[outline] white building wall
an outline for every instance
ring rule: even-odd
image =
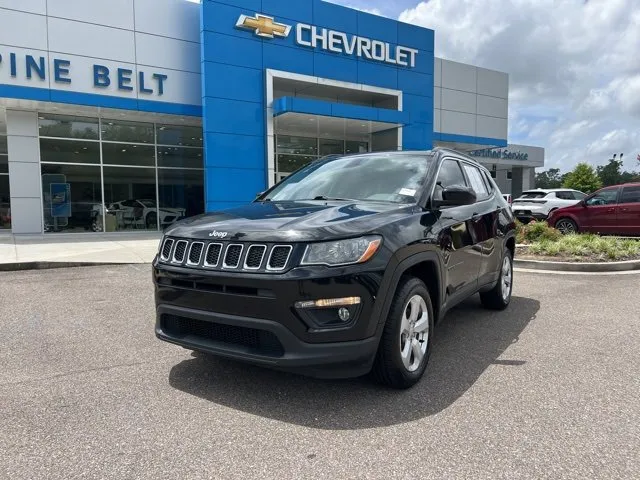
[[[199,17],[199,4],[182,0],[110,0],[106,2],[83,0],[0,0],[0,53],[2,60],[0,71],[0,84],[51,89],[60,91],[96,94],[125,98],[200,106],[201,100]],[[29,80],[26,73],[26,55],[45,58],[46,68],[45,80],[34,74]],[[111,84],[107,87],[95,87],[93,65],[102,65],[109,68]],[[72,83],[57,82],[54,77],[54,59],[70,61],[68,77]],[[132,70],[130,85],[133,91],[118,90],[117,68]],[[151,76],[156,73],[168,76],[164,83],[164,92],[160,96],[158,81]],[[10,75],[10,53],[16,53],[17,76]],[[145,87],[154,89],[153,93],[141,92],[139,72],[143,72]]]
[[[38,120],[36,112],[30,112],[14,110],[7,110],[7,135],[11,210],[12,214],[12,230],[13,234],[30,233],[39,233],[42,229],[42,206],[40,176],[40,157],[38,133]]]
[[[508,74],[442,59],[436,57],[434,68],[434,132],[506,140],[508,131]]]

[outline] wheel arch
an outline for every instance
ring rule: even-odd
[[[402,277],[409,275],[414,276],[424,282],[429,291],[434,311],[435,322],[439,321],[443,300],[443,287],[444,283],[443,272],[441,265],[442,261],[436,251],[428,251],[414,254],[398,262],[392,273],[388,274],[381,284],[380,291],[386,293],[382,302],[379,303],[374,314],[378,319],[377,335],[380,335],[390,311],[391,304],[396,293]]]
[[[556,214],[558,218],[554,218],[553,225],[549,225],[552,226],[550,227],[557,228],[556,226],[559,221],[564,219],[568,219],[572,221],[576,226],[579,231],[580,227],[580,224],[577,219],[573,214],[564,212],[560,214]]]

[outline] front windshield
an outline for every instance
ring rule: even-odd
[[[417,196],[426,179],[427,173],[434,158],[429,154],[404,154],[374,153],[374,154],[328,158],[316,161],[288,177],[265,196],[259,199],[263,201],[292,201],[334,199],[341,199],[403,203],[412,203],[417,201]]]

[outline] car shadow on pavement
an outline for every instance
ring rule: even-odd
[[[517,368],[525,363],[522,359],[500,358],[507,348],[518,341],[520,335],[539,310],[539,301],[521,297],[513,297],[510,307],[504,312],[482,310],[477,295],[451,311],[436,329],[431,359],[424,378],[412,389],[401,391],[392,390],[375,384],[368,377],[346,380],[322,380],[274,371],[201,354],[194,354],[193,358],[181,362],[171,369],[169,380],[171,387],[184,392],[233,409],[285,422],[314,428],[335,430],[372,428],[404,423],[437,413],[451,405],[469,389],[490,365],[499,365],[503,368]]]

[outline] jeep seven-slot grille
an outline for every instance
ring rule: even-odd
[[[166,239],[163,245],[161,253],[161,258],[166,261],[170,259],[171,252],[174,244],[174,240],[172,239]]]
[[[254,269],[259,269],[262,263],[262,260],[267,247],[263,245],[253,245],[249,247],[245,262],[245,268]]]
[[[205,266],[209,266],[214,267],[218,265],[222,248],[222,244],[216,243],[212,243],[207,247],[207,251],[205,263]]]
[[[272,270],[281,270],[285,268],[288,259],[291,251],[291,246],[275,246],[272,251],[269,260],[268,264],[268,268]]]
[[[199,265],[200,261],[204,244],[200,242],[195,242],[191,244],[189,252],[188,263],[192,265]]]
[[[261,273],[272,273],[284,271],[288,267],[294,246],[277,244],[273,245],[216,241],[210,242],[198,240],[194,241],[172,238],[168,238],[163,241],[160,253],[160,261],[165,263],[178,264],[193,268],[197,267],[207,270],[232,270]]]
[[[177,263],[182,263],[184,260],[187,247],[188,243],[187,241],[182,240],[177,242],[175,248],[173,257],[173,261]]]
[[[238,267],[243,249],[242,245],[234,244],[228,246],[225,254],[224,265],[225,268],[234,268]]]

